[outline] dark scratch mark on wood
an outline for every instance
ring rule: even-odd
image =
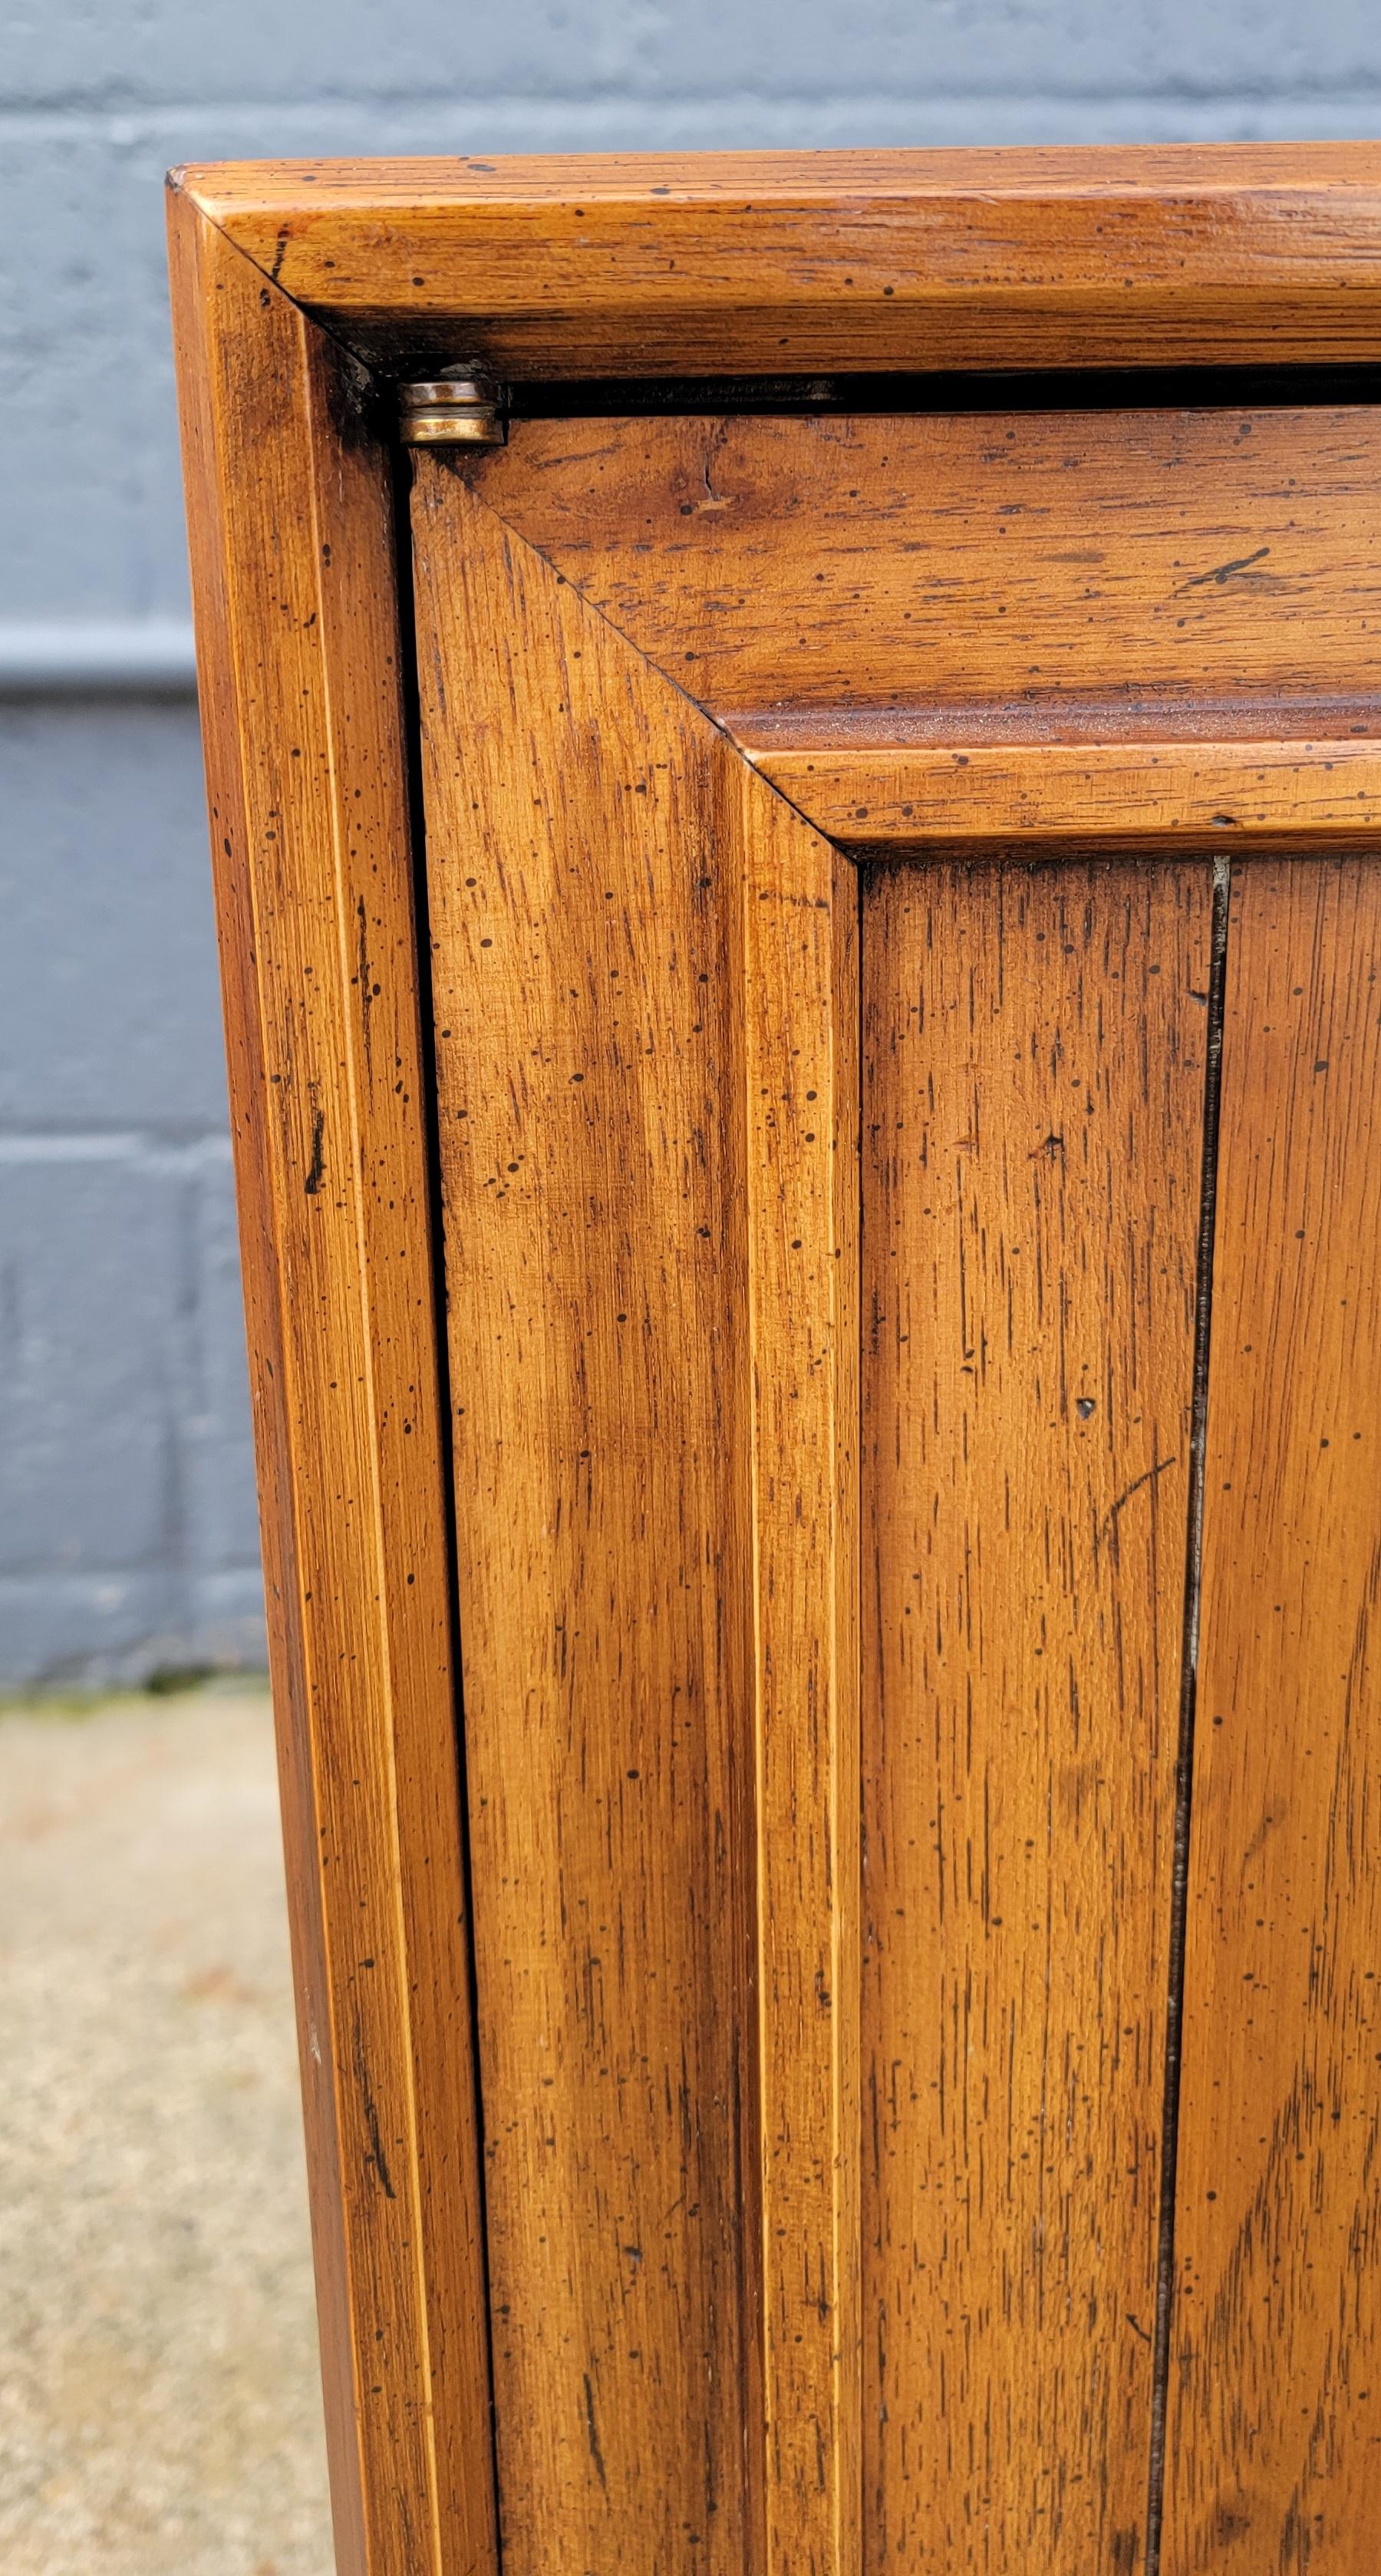
[[[1107,1522],[1109,1529],[1128,1501],[1143,1487],[1177,1464],[1177,1459],[1173,1456],[1156,1462],[1140,1476],[1131,1482],[1115,1499],[1109,1508]]]
[[[367,1070],[372,1078],[371,1010],[378,988],[371,983],[366,903],[362,895],[357,902],[358,936],[357,969],[361,1005],[361,1018]]]
[[[370,2145],[370,2152],[365,2165],[373,2164],[379,2182],[386,2197],[395,2201],[396,2196],[382,2140],[377,2108],[372,2093],[361,2028],[356,2022],[354,2051],[356,2072]]]
[[[1179,586],[1181,591],[1212,583],[1222,586],[1234,575],[1247,570],[1267,557],[1271,550],[1269,545],[1264,545],[1246,557],[1231,560],[1191,577]]]
[[[608,2486],[606,2470],[597,2431],[591,2378],[588,2372],[583,2375],[583,2383],[588,2446],[601,2487],[607,2494]]]
[[[324,1174],[324,1111],[318,1110],[314,1114],[311,1160],[304,1184],[305,1194],[310,1196],[318,1194]]]

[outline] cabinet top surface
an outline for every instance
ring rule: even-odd
[[[744,204],[745,189],[760,212],[770,203],[924,199],[955,202],[996,193],[999,198],[1185,197],[1247,198],[1265,192],[1359,196],[1381,205],[1381,141],[1315,143],[677,152],[242,160],[187,164],[176,179],[227,220],[258,206],[299,206],[308,190],[317,206],[508,207],[599,199],[629,205],[666,197],[707,207]]]
[[[279,285],[363,351],[485,359],[516,379],[733,370],[1009,368],[1177,364],[1381,362],[1381,144],[1348,143],[1063,149],[458,157],[445,159],[237,162],[185,167],[171,183]]]

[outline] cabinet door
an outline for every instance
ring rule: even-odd
[[[1377,1688],[1368,1628],[1381,1553],[1376,1454],[1378,862],[1358,852],[1378,783],[1364,719],[1381,658],[1364,497],[1381,467],[1381,413],[1343,408],[516,419],[501,451],[415,460],[412,532],[497,2477],[505,2570],[827,2574],[1369,2569],[1376,2523]]]

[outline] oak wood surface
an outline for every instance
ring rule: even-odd
[[[715,730],[436,458],[416,464],[414,533],[456,1462],[501,2513],[506,2567],[763,2568],[845,2576],[858,2565],[856,1540],[856,990],[853,872],[749,770]]]
[[[338,2564],[342,2576],[494,2576],[494,2516],[423,1090],[387,464],[353,418],[337,350],[181,197],[170,204],[182,415]]]
[[[872,870],[864,894],[864,2085],[865,2566],[870,2569],[1129,2571],[1143,2566],[1156,2285],[1171,1850],[1179,1692],[1211,895],[1208,864],[1054,862],[1034,870],[1018,862]]]
[[[1381,156],[1375,143],[1316,143],[1078,149],[543,156],[404,161],[282,161],[193,165],[178,176],[209,217],[290,294],[361,346],[485,358],[510,377],[847,368],[1008,367],[1381,358]]]
[[[1235,871],[1227,954],[1192,1845],[1187,1933],[1165,2576],[1266,2568],[1288,2576],[1367,2576],[1381,2525],[1381,2289],[1379,2285],[1381,2081],[1378,1669],[1373,1627],[1381,1556],[1381,1386],[1375,1344],[1381,1277],[1381,1167],[1374,1124],[1381,1087],[1381,871],[1371,858],[1260,862]]]
[[[515,422],[506,448],[482,452],[466,469],[476,488],[653,659],[751,748],[814,749],[842,725],[861,749],[899,741],[946,748],[1050,738],[1174,740],[1179,721],[1218,740],[1381,736],[1381,568],[1376,560],[1374,495],[1381,472],[1381,408],[1360,405],[1278,410],[672,418]]]
[[[784,2576],[857,2576],[861,2552],[860,1980],[859,1289],[860,1232],[858,879],[854,868],[743,770],[744,950],[755,1581],[759,2053],[762,2072],[762,2217],[768,2570]]]

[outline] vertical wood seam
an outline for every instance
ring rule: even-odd
[[[1164,2505],[1166,2428],[1171,2337],[1175,2297],[1175,2232],[1187,1910],[1197,1696],[1218,1153],[1231,876],[1230,860],[1213,857],[1213,924],[1206,1036],[1199,1228],[1196,1261],[1195,1342],[1192,1384],[1179,1729],[1172,1851],[1156,2296],[1152,2373],[1145,2576],[1159,2576]]]

